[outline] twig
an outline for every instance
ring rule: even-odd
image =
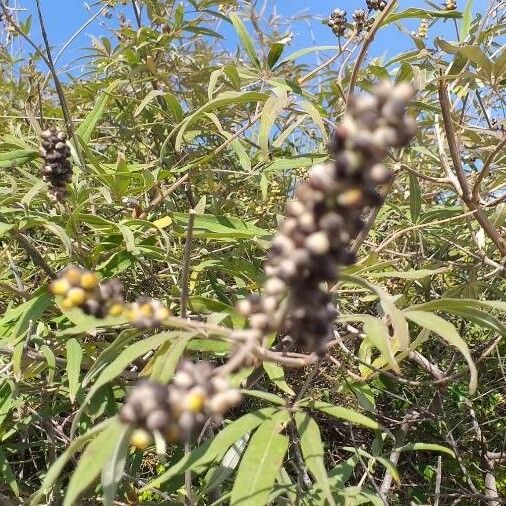
[[[22,233],[18,231],[14,231],[12,234],[13,237],[26,252],[33,262],[33,263],[39,267],[52,279],[56,278],[56,274],[46,261],[42,255],[34,248],[28,240]]]
[[[400,455],[400,449],[404,444],[408,433],[412,426],[416,421],[419,415],[414,409],[410,409],[406,414],[400,427],[396,434],[394,446],[390,455],[389,460],[395,465],[397,465]],[[383,500],[388,502],[388,493],[391,487],[392,479],[392,475],[387,469],[380,487],[380,493]]]
[[[40,0],[36,0],[36,4],[40,27],[42,36],[46,50],[46,57],[47,55],[46,63],[53,78],[55,87],[65,120],[67,130],[69,137],[73,140],[75,149],[78,156],[79,162],[83,171],[86,169],[84,161],[82,157],[81,148],[75,134],[72,118],[68,107],[64,92],[55,67],[52,57],[51,50],[40,6]]]
[[[452,123],[451,112],[451,106],[446,83],[441,79],[438,91],[443,120],[450,154],[455,172],[461,189],[461,195],[462,199],[469,209],[474,210],[476,219],[483,229],[486,234],[492,241],[498,249],[502,256],[506,256],[506,242],[499,232],[490,221],[483,209],[473,197],[470,191],[467,179],[461,162],[460,151],[456,138]]]
[[[476,210],[472,210],[457,216],[450,217],[442,220],[425,223],[414,225],[398,231],[393,234],[379,245],[375,248],[375,252],[379,252],[385,248],[389,244],[393,241],[402,235],[410,231],[447,223],[453,221],[475,214]]]
[[[146,219],[149,212],[150,211],[164,200],[173,193],[176,189],[187,181],[189,177],[189,173],[186,173],[175,182],[165,191],[160,191],[159,195],[149,204],[139,216],[139,219]]]
[[[359,53],[350,78],[350,81],[346,104],[347,108],[351,98],[361,65],[365,57],[367,50],[374,39],[376,33],[383,22],[396,5],[398,1],[392,0],[381,13],[374,23],[364,40],[363,44]]]
[[[491,154],[487,158],[481,171],[476,179],[472,192],[472,198],[477,202],[479,198],[480,186],[482,182],[489,172],[494,159],[503,149],[506,145],[506,137],[504,137],[499,143]]]
[[[191,208],[189,215],[184,252],[183,261],[182,280],[180,304],[180,313],[182,318],[186,318],[188,300],[189,286],[189,279],[191,256],[191,251],[193,239],[193,232],[196,214],[195,210]]]
[[[439,455],[437,460],[436,477],[435,489],[434,506],[439,506],[440,493],[441,489],[442,471],[442,457]]]

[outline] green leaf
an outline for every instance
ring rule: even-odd
[[[227,91],[222,93],[212,100],[209,101],[186,118],[170,135],[172,135],[177,129],[178,131],[174,145],[177,152],[181,151],[181,146],[184,134],[187,128],[201,116],[202,114],[211,110],[218,109],[231,106],[236,104],[267,100],[268,96],[267,94],[255,91],[245,91],[241,92],[231,91]]]
[[[10,314],[6,313],[0,321],[0,327],[6,321],[12,320],[12,316],[19,315],[17,322],[10,334],[10,342],[18,342],[19,340],[28,328],[31,322],[35,323],[39,319],[46,309],[52,305],[54,299],[49,295],[44,293],[18,306]]]
[[[323,458],[324,450],[320,432],[318,425],[307,413],[296,413],[294,416],[300,438],[300,444],[305,463],[321,489],[330,506],[335,504],[332,494],[329,481]]]
[[[249,440],[249,433],[246,433],[245,435],[233,444],[225,454],[219,465],[210,473],[209,477],[206,477],[206,483],[203,491],[214,489],[230,477],[233,473],[238,465],[244,451]]]
[[[76,133],[85,145],[89,143],[94,129],[107,109],[108,103],[111,97],[112,93],[116,90],[119,85],[119,81],[115,81],[103,92],[97,100],[93,108],[82,122],[76,132]]]
[[[45,344],[40,347],[39,351],[43,354],[46,360],[48,368],[48,378],[47,380],[49,384],[53,384],[56,367],[56,358],[54,352]]]
[[[360,321],[364,325],[363,330],[369,340],[380,352],[392,370],[399,374],[400,374],[400,368],[395,358],[395,350],[392,349],[391,338],[388,327],[384,321],[369,315],[342,315],[341,317],[342,321]]]
[[[91,429],[86,433],[72,440],[66,449],[51,466],[45,475],[41,486],[37,492],[30,499],[30,506],[35,506],[39,504],[44,496],[49,493],[50,489],[57,479],[62,471],[66,468],[68,460],[77,452],[91,439],[98,433],[112,424],[116,419],[109,419]],[[117,422],[112,425],[117,429]]]
[[[437,45],[444,51],[451,54],[463,56],[465,58],[469,60],[477,67],[481,67],[485,73],[489,76],[492,74],[493,69],[493,65],[490,60],[478,45],[454,45],[440,38],[436,38]]]
[[[0,222],[0,239],[5,236],[6,236],[9,231],[15,227],[15,225],[2,222]]]
[[[134,112],[133,115],[134,118],[138,116],[148,104],[156,98],[165,94],[165,91],[156,89],[152,89],[147,93],[145,97],[137,107]]]
[[[287,384],[285,378],[284,369],[280,366],[273,362],[264,361],[262,366],[271,381],[281,390],[291,396],[295,396],[295,393],[291,387]]]
[[[412,223],[417,223],[420,215],[421,206],[422,202],[421,197],[421,191],[419,183],[417,178],[413,173],[409,173],[410,202],[410,215]]]
[[[421,311],[404,311],[404,315],[410,320],[414,322],[418,325],[435,333],[441,337],[451,345],[457,348],[467,361],[470,372],[469,390],[471,395],[475,393],[477,386],[477,370],[468,348],[467,344],[460,336],[457,330],[453,324],[432,313]]]
[[[261,115],[259,132],[258,137],[258,143],[260,146],[263,161],[269,161],[269,141],[271,129],[282,110],[288,106],[289,102],[286,90],[278,88],[274,92],[267,100],[264,105]]]
[[[131,428],[126,427],[119,439],[109,461],[102,467],[101,482],[103,489],[103,500],[104,506],[113,506],[116,494],[117,487],[123,475],[124,469],[126,463],[130,442]]]
[[[194,231],[193,237],[198,238],[219,240],[220,239],[251,239],[255,237],[265,237],[270,234],[267,230],[260,228],[253,224],[231,216],[204,214],[195,216]],[[188,213],[173,213],[173,218],[179,225],[186,225],[188,222]],[[185,232],[180,235],[185,236]]]
[[[83,352],[81,346],[75,338],[71,338],[66,342],[67,362],[66,367],[69,386],[69,397],[72,403],[74,403],[79,386],[80,367],[83,356]]]
[[[9,382],[3,380],[3,384],[0,387],[0,429],[4,421],[7,417],[10,412],[13,402],[13,388]]]
[[[242,389],[241,393],[249,396],[261,399],[274,404],[282,406],[286,404],[284,399],[272,393],[258,390],[254,390]]]
[[[275,408],[263,408],[249,413],[231,423],[221,430],[213,439],[206,442],[193,450],[172,466],[141,489],[140,492],[159,487],[175,476],[182,474],[187,470],[195,470],[221,458],[233,444],[246,434],[254,429],[263,422],[270,419],[279,410]]]
[[[17,498],[20,494],[19,487],[14,473],[11,466],[8,461],[4,451],[1,447],[0,449],[0,478],[2,483],[8,484],[11,489]]]
[[[267,500],[275,482],[277,473],[281,466],[285,454],[288,448],[288,438],[278,433],[281,424],[288,419],[288,414],[284,412],[261,424],[251,439],[240,463],[237,475],[231,493],[230,506],[255,506],[267,504]]]
[[[361,414],[354,410],[340,406],[336,406],[326,402],[310,400],[312,401],[304,401],[299,403],[300,406],[318,410],[331,416],[338,419],[348,421],[356,425],[360,425],[372,429],[377,430],[381,428],[379,423],[366,416]]]
[[[441,274],[449,271],[452,267],[443,267],[438,269],[424,269],[401,271],[395,271],[373,272],[367,274],[367,277],[376,278],[396,278],[410,280],[417,280],[426,278],[430,276],[435,275]]]
[[[285,44],[277,42],[275,42],[270,48],[267,60],[268,60],[268,64],[269,68],[273,68],[274,66],[278,61],[284,49],[285,45]]]
[[[359,276],[341,273],[340,277],[344,281],[350,282],[366,288],[374,293],[379,297],[381,305],[385,314],[389,316],[391,326],[393,327],[392,348],[396,351],[405,351],[408,349],[410,340],[408,326],[405,318],[401,311],[396,306],[393,297],[378,286],[372,284]]]
[[[153,358],[153,364],[150,376],[152,380],[165,385],[173,376],[179,361],[185,349],[188,342],[194,336],[193,332],[189,334],[184,334],[179,337],[177,337],[170,343],[163,346],[168,348],[163,350]]]
[[[158,347],[180,333],[176,332],[168,332],[160,333],[133,344],[128,347],[112,362],[103,370],[89,391],[81,406],[74,416],[71,429],[71,433],[75,432],[78,423],[83,411],[88,403],[99,389],[120,375],[126,367],[139,357]]]
[[[382,26],[404,19],[413,18],[420,19],[443,18],[458,18],[463,17],[461,13],[457,11],[447,11],[443,10],[439,11],[430,11],[425,9],[415,8],[409,8],[409,9],[402,11],[392,13],[387,16]]]
[[[449,455],[455,459],[455,453],[450,449],[444,446],[438,444],[422,443],[412,443],[401,446],[398,451],[434,451],[444,453]]]
[[[463,12],[460,29],[460,41],[463,43],[469,34],[471,26],[473,12],[472,12],[474,0],[467,0],[467,2]]]
[[[102,468],[111,457],[118,445],[118,441],[123,439],[125,434],[130,428],[114,418],[103,431],[94,439],[90,442],[81,456],[67,486],[63,506],[72,506],[77,504],[82,493],[96,480],[100,473]]]
[[[0,168],[9,168],[18,167],[31,161],[39,157],[40,156],[37,151],[29,150],[16,150],[7,152],[0,153]]]
[[[328,136],[325,128],[325,124],[323,120],[322,115],[318,108],[310,102],[306,100],[300,101],[300,106],[312,119],[319,129],[322,137],[322,142],[327,143],[328,141]]]
[[[253,42],[242,20],[236,13],[233,12],[228,15],[238,35],[242,45],[244,49],[253,63],[258,67],[260,66],[259,60],[255,50]]]

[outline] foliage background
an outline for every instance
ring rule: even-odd
[[[365,93],[379,78],[414,81],[420,91],[411,108],[421,126],[411,147],[388,160],[397,177],[359,252],[359,263],[346,271],[388,290],[400,310],[424,310],[424,320],[410,325],[412,349],[398,353],[403,376],[394,375],[373,346],[389,336],[348,316],[356,331],[338,323],[344,341],[318,369],[292,370],[268,363],[241,371],[233,381],[256,392],[228,417],[235,429],[218,431],[211,450],[192,441],[193,500],[204,505],[231,502],[249,486],[251,464],[280,455],[278,469],[261,468],[260,484],[270,476],[277,479],[250,504],[384,503],[451,504],[457,502],[498,504],[487,483],[493,478],[498,497],[506,491],[505,458],[504,287],[504,140],[505,22],[500,2],[459,2],[458,11],[446,12],[437,4],[414,10],[402,2],[382,22],[364,62],[364,49],[374,36],[334,39],[318,19],[304,16],[315,37],[300,43],[301,21],[286,15],[281,4],[276,17],[262,12],[261,3],[200,1],[181,4],[151,0],[144,3],[139,25],[131,5],[108,1],[92,7],[103,24],[88,48],[64,57],[58,74],[77,141],[73,146],[75,175],[70,198],[63,206],[52,205],[39,174],[38,133],[50,125],[66,126],[52,75],[29,43],[4,20],[0,58],[0,290],[0,447],[1,499],[13,503],[77,501],[83,492],[93,504],[105,500],[104,485],[94,483],[102,465],[111,467],[111,454],[122,433],[113,418],[134,378],[159,374],[168,381],[181,354],[222,362],[231,350],[226,340],[204,338],[189,327],[151,335],[127,328],[117,321],[97,322],[78,313],[62,311],[46,290],[50,278],[67,264],[76,263],[123,281],[130,301],[143,294],[158,297],[179,315],[188,210],[197,209],[190,268],[189,301],[191,320],[241,329],[246,322],[234,311],[235,302],[261,287],[264,252],[296,181],[304,178],[310,165],[327,157],[327,138],[343,114],[350,82]],[[186,467],[182,448],[173,446],[161,462],[152,451],[130,450],[124,475],[115,494],[116,503],[188,501],[183,476]],[[370,315],[383,322],[379,294],[344,278],[332,291],[343,315]],[[479,191],[467,198],[455,178],[459,168],[451,152],[438,88],[443,80],[450,90],[450,122],[460,148],[461,171],[471,189],[480,181]],[[31,22],[24,11],[11,10],[15,22],[45,55],[35,9]],[[469,348],[479,370],[478,392],[469,396],[467,367],[460,353]],[[43,5],[50,39],[60,13]],[[425,18],[430,26],[426,40],[409,34]],[[69,445],[73,454],[58,473],[53,465]],[[392,33],[403,32],[409,46],[397,48]],[[81,453],[86,443],[103,428],[97,444]],[[282,406],[301,401],[296,417]],[[265,437],[281,427],[281,434],[266,446]],[[333,6],[324,5],[317,14],[324,20]],[[435,383],[438,372],[452,381]],[[307,44],[307,54],[293,52]]]

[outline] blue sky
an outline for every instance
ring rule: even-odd
[[[306,16],[306,21],[296,22],[293,27],[293,40],[287,52],[314,45],[332,45],[337,42],[331,31],[319,21],[337,7],[346,9],[350,15],[355,9],[364,7],[365,0],[267,0],[267,15],[275,8],[278,14],[288,17],[300,14]],[[55,54],[70,37],[87,21],[101,9],[97,6],[91,7],[82,0],[41,0],[45,23]],[[100,15],[87,27],[82,32],[63,54],[57,67],[61,70],[65,67],[75,69],[79,57],[84,55],[83,47],[89,47],[92,36],[108,35],[110,28],[117,24],[117,18],[107,19]],[[393,26],[381,32],[381,36],[376,39],[369,56],[377,56],[387,53],[392,55],[412,47],[411,39],[400,32],[397,28]],[[438,22],[429,33],[429,41],[438,35],[450,40],[455,40],[455,30],[452,22]],[[415,7],[433,9],[423,0],[400,0],[400,9]],[[21,17],[35,10],[35,0],[17,0],[18,6],[27,10]],[[34,14],[31,35],[37,42],[41,41],[37,18]],[[487,0],[474,0],[474,12],[481,12],[486,8]],[[230,32],[226,29],[226,46],[234,50],[238,40],[228,36]],[[410,30],[416,30],[417,21],[407,20],[402,23]],[[127,17],[132,18],[131,7],[124,7]],[[459,9],[463,9],[466,0],[458,0]],[[442,0],[435,0],[439,4]]]

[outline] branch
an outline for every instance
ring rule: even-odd
[[[470,191],[467,179],[464,171],[460,157],[460,151],[452,124],[451,111],[451,106],[446,83],[441,81],[439,87],[439,99],[441,107],[443,120],[450,154],[455,172],[461,189],[460,195],[467,207],[475,212],[476,219],[486,234],[492,241],[498,249],[502,256],[506,256],[506,242],[499,232],[491,222],[481,206],[473,197]]]
[[[488,174],[490,170],[492,163],[494,159],[503,149],[506,145],[506,136],[499,142],[494,151],[490,154],[486,160],[482,169],[477,178],[474,186],[472,192],[472,198],[477,202],[479,198],[480,186],[483,180]]]

